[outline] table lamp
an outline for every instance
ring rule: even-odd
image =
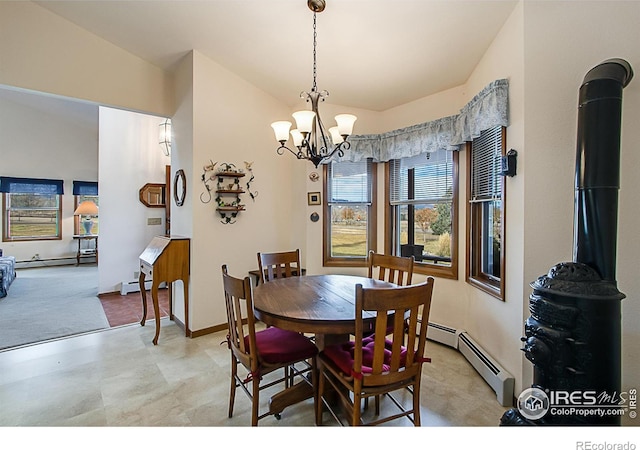
[[[84,221],[82,222],[86,236],[87,235],[91,234],[91,230],[93,226],[92,216],[98,215],[98,207],[93,201],[87,200],[80,203],[74,213],[74,216],[86,216]]]

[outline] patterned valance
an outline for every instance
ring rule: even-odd
[[[470,141],[479,136],[481,131],[497,126],[508,126],[508,79],[500,79],[489,84],[468,103],[463,107],[458,115],[446,117],[380,134],[364,135],[354,135],[348,138],[351,146],[342,158],[335,159],[341,161],[360,161],[367,158],[380,162],[409,157],[442,149],[453,151],[461,150],[464,143]]]

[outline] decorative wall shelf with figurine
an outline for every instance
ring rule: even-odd
[[[241,184],[241,179],[247,174],[241,169],[237,169],[234,164],[222,163],[216,171],[217,163],[212,163],[204,167],[204,172],[202,176],[202,180],[205,185],[207,192],[201,194],[200,198],[203,203],[209,203],[213,197],[212,190],[216,195],[215,200],[217,205],[216,210],[222,218],[221,223],[226,224],[233,224],[239,212],[247,210],[242,202],[241,195],[248,192],[253,200],[256,194],[251,192],[250,182],[254,179],[251,169],[251,164],[244,163],[251,175],[251,180],[246,183],[246,191]],[[215,181],[215,189],[213,189],[210,183]]]

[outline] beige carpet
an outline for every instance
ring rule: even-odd
[[[101,329],[110,327],[98,296],[98,269],[96,265],[86,264],[78,266],[62,266],[22,269],[17,269],[17,277],[10,287],[7,297],[0,299],[0,350]]]

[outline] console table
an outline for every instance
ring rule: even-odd
[[[95,256],[97,264],[98,260],[98,235],[88,234],[82,235],[73,235],[73,239],[78,241],[78,245],[76,257],[77,261],[77,265],[79,265],[81,257]],[[82,241],[86,241],[94,240],[94,247],[82,248]]]

